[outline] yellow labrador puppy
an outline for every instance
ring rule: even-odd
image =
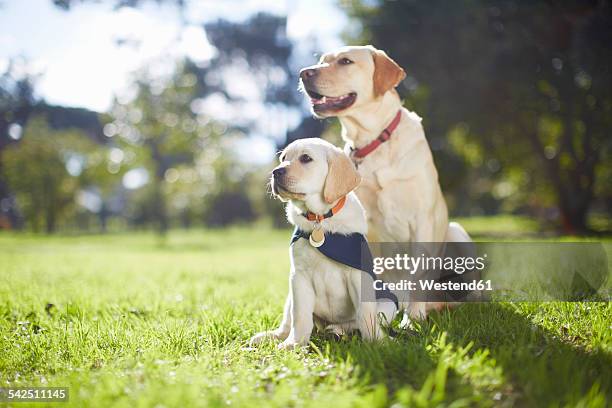
[[[321,328],[331,325],[334,330],[358,329],[365,340],[374,340],[382,337],[377,313],[382,312],[387,322],[392,320],[397,307],[393,302],[362,302],[362,290],[372,290],[370,301],[374,299],[373,272],[360,270],[362,245],[366,242],[364,236],[367,232],[367,224],[363,207],[352,190],[360,183],[360,177],[351,161],[342,151],[324,140],[314,138],[298,140],[290,144],[280,155],[280,164],[272,171],[271,184],[274,195],[287,203],[286,210],[288,221],[296,227],[290,246],[291,269],[289,294],[285,304],[282,322],[278,329],[257,334],[249,342],[255,345],[268,338],[283,340],[278,348],[290,348],[308,343],[315,323]],[[389,291],[386,297],[393,298]]]
[[[471,242],[470,237],[458,223],[449,223],[447,207],[438,182],[438,176],[419,116],[403,107],[395,88],[405,77],[405,71],[383,51],[370,46],[348,46],[323,55],[318,64],[302,69],[300,73],[301,86],[310,99],[314,115],[320,118],[337,116],[342,126],[342,138],[346,142],[345,149],[357,166],[363,181],[356,192],[367,212],[369,228],[368,237],[370,241],[387,242]],[[443,250],[445,245],[434,245],[429,247],[432,255],[439,255]],[[410,315],[424,315],[424,305],[417,305]]]

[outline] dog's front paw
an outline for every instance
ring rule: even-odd
[[[287,339],[278,345],[277,348],[280,350],[293,350],[302,346],[300,343],[293,340],[291,340]]]
[[[260,344],[268,340],[277,339],[279,338],[277,331],[273,330],[271,331],[266,331],[258,333],[252,337],[249,341],[249,346],[255,346]]]

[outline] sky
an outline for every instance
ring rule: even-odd
[[[170,5],[158,5],[152,2],[136,9],[124,8],[117,11],[112,9],[113,1],[77,3],[69,12],[54,7],[51,0],[0,0],[0,72],[5,71],[9,58],[23,57],[27,64],[22,68],[39,76],[36,86],[37,95],[52,104],[80,107],[102,112],[110,108],[114,95],[121,93],[130,81],[130,74],[162,55],[187,56],[197,61],[204,61],[214,55],[214,49],[207,41],[202,23],[222,18],[239,21],[258,11],[265,11],[288,16],[288,35],[297,44],[315,39],[324,51],[342,45],[339,36],[346,23],[346,17],[331,0],[190,0],[182,16],[177,8]],[[138,47],[117,45],[117,39],[127,39]]]

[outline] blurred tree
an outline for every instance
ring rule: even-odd
[[[255,220],[255,214],[251,202],[247,196],[237,189],[233,191],[223,191],[218,194],[212,199],[206,215],[206,224],[214,227],[223,227],[239,221],[249,222]]]
[[[19,61],[11,60],[6,70],[0,74],[0,150],[10,143],[16,140],[21,136],[20,129],[14,127],[13,134],[8,131],[13,124],[23,128],[31,112],[36,101],[34,94],[34,77],[19,72],[23,70],[24,61]]]
[[[125,168],[120,165],[129,160],[119,148],[105,144],[101,144],[86,136],[81,129],[72,129],[69,145],[63,149],[63,156],[66,161],[66,166],[73,177],[76,177],[79,189],[77,195],[79,203],[88,213],[97,216],[100,232],[106,232],[108,220],[111,215],[119,212],[117,208],[112,208],[111,203],[119,198],[118,189],[121,179],[125,172]]]
[[[228,106],[227,119],[228,125],[245,133],[257,134],[272,138],[283,146],[289,129],[297,125],[303,120],[311,121],[310,115],[305,115],[301,106],[303,99],[297,90],[297,78],[298,68],[291,66],[294,46],[287,36],[287,17],[264,13],[258,13],[241,22],[228,21],[222,19],[209,23],[204,26],[209,41],[216,50],[216,55],[204,66],[192,66],[193,72],[197,75],[199,87],[198,96],[202,98],[212,97]],[[316,131],[310,137],[320,136],[323,127],[316,129],[312,126],[307,130]]]
[[[86,137],[83,143],[90,148],[96,147],[97,144],[105,142],[102,133],[102,128],[97,113],[79,108],[71,108],[50,105],[36,98],[34,90],[36,77],[31,75],[27,60],[20,58],[15,58],[10,61],[6,70],[0,74],[0,154],[4,149],[13,144],[19,144],[23,138],[24,129],[31,117],[44,117],[50,129],[54,130],[79,129],[81,135]],[[12,228],[19,227],[21,218],[19,205],[5,180],[0,177],[0,228]],[[0,175],[3,173],[2,168],[3,164],[0,160]],[[89,143],[93,141],[97,143]]]
[[[309,112],[305,112],[302,105],[304,99],[297,90],[299,64],[295,67],[294,45],[287,36],[287,17],[265,13],[258,13],[241,22],[228,21],[222,19],[206,24],[205,29],[209,42],[216,48],[216,55],[205,66],[192,64],[186,68],[198,78],[197,104],[209,109],[212,114],[221,110],[230,129],[246,135],[256,135],[268,137],[280,148],[299,138],[320,136],[325,126],[323,121],[313,119]],[[265,197],[265,203],[258,208],[271,216],[275,225],[286,225],[281,207],[265,195],[268,171],[260,171],[257,178],[253,196],[259,198]],[[232,194],[223,194],[219,199],[233,197]]]
[[[555,202],[559,209],[563,226],[567,232],[578,233],[587,231],[587,215],[597,192],[610,210],[612,191],[608,180],[612,172],[610,160],[612,112],[612,11],[609,1],[548,1],[528,2],[500,0],[494,1],[435,1],[390,2],[368,1],[350,3],[349,13],[364,26],[360,42],[370,42],[384,49],[405,68],[409,75],[400,92],[407,96],[407,105],[422,115],[438,163],[443,170],[445,165],[436,149],[459,153],[470,169],[468,177],[473,189],[497,199],[510,200],[520,197],[517,203],[540,207]],[[441,171],[442,180],[452,173]]]
[[[34,91],[34,78],[19,73],[20,69],[17,65],[23,65],[23,61],[11,60],[5,72],[0,73],[0,155],[9,144],[14,143],[21,137],[23,128],[32,111],[35,102]],[[5,180],[0,176],[0,228],[8,228],[19,224],[19,215]],[[3,163],[0,159],[0,174],[2,174]]]
[[[209,62],[197,64],[188,60],[181,63],[171,78],[163,79],[148,77],[146,73],[140,74],[136,86],[136,97],[128,103],[117,103],[112,111],[111,133],[120,135],[122,149],[133,152],[137,158],[132,167],[141,165],[148,169],[151,177],[145,194],[137,194],[142,198],[151,195],[148,202],[130,206],[133,215],[142,222],[151,217],[158,220],[160,232],[168,228],[169,218],[178,218],[183,226],[190,226],[192,217],[202,216],[206,223],[219,225],[253,218],[254,210],[244,180],[258,166],[241,164],[244,158],[235,156],[235,143],[250,133],[283,139],[291,109],[299,111],[300,98],[296,90],[297,81],[289,64],[292,47],[285,34],[286,18],[264,14],[259,14],[239,23],[221,20],[205,25],[207,36],[217,52]],[[257,180],[261,183],[258,196],[265,196],[265,181]]]
[[[240,129],[246,133],[263,135],[273,140],[279,150],[299,138],[320,136],[325,128],[325,122],[314,118],[303,107],[303,97],[297,90],[299,68],[304,64],[295,60],[295,46],[287,36],[287,17],[262,13],[258,13],[243,22],[235,22],[220,20],[205,25],[206,33],[210,42],[217,50],[217,55],[205,69],[200,70],[203,96],[221,93],[229,102],[237,107],[237,120],[230,121],[234,127],[237,123]],[[257,172],[256,183],[251,189],[257,191],[257,195],[262,203],[258,207],[271,217],[274,226],[287,226],[281,202],[271,199],[265,193],[271,165],[266,170]],[[249,100],[248,88],[252,87],[259,89],[256,101]],[[235,86],[241,81],[247,81],[250,86],[246,89]],[[254,101],[257,109],[252,109]],[[273,166],[276,158],[272,158]]]
[[[250,172],[237,164],[244,159],[228,154],[227,145],[246,135],[267,136],[282,146],[287,138],[314,137],[321,133],[323,125],[304,113],[301,104],[302,100],[297,91],[297,69],[291,67],[293,47],[286,34],[287,18],[260,12],[241,22],[221,20],[209,23],[203,27],[211,44],[216,48],[213,58],[205,62],[185,61],[176,76],[196,81],[189,95],[178,99],[171,95],[177,84],[160,86],[158,79],[142,76],[136,85],[136,99],[127,103],[117,103],[111,115],[112,133],[122,136],[116,144],[118,148],[136,158],[130,166],[140,165],[146,168],[150,176],[149,185],[140,193],[131,196],[141,198],[150,195],[148,202],[129,206],[136,218],[142,221],[152,217],[158,221],[159,230],[163,232],[168,228],[170,218],[178,217],[183,225],[189,225],[192,217],[198,213],[210,221],[215,208],[231,209],[238,193],[243,195],[240,201],[251,201],[246,188],[238,188],[244,184],[240,179]],[[196,123],[196,128],[209,128],[206,138],[192,136],[194,131],[185,132],[183,123],[213,116],[216,121],[205,124]],[[205,149],[224,152],[216,159],[200,169]],[[108,0],[116,7],[138,7],[147,1]],[[55,5],[69,11],[78,1],[55,0]],[[201,201],[205,194],[207,202],[201,210],[194,210],[193,201]],[[217,142],[215,134],[224,134],[226,147]],[[299,126],[288,135],[287,131],[299,123],[302,119],[310,126]],[[134,124],[125,110],[140,118],[139,122]],[[167,0],[181,8],[186,4],[182,1]],[[264,195],[265,187],[262,179],[260,195]],[[240,219],[235,214],[223,219]],[[214,174],[214,181],[210,181],[210,169]],[[248,219],[253,209],[244,214]],[[203,187],[201,181],[206,179],[207,186]],[[168,120],[177,123],[169,127]]]
[[[104,178],[100,174],[100,166],[105,162],[104,153],[99,151],[100,147],[77,131],[55,131],[50,129],[45,119],[40,116],[29,121],[24,131],[23,140],[9,146],[1,152],[2,175],[15,195],[28,225],[35,231],[40,231],[43,226],[47,233],[53,233],[74,202],[75,195],[80,185],[88,185],[93,179],[99,186]]]
[[[138,79],[135,83],[135,96],[131,101],[124,103],[116,102],[111,111],[112,122],[105,126],[105,132],[109,137],[118,136],[116,142],[125,154],[134,157],[131,167],[141,166],[147,169],[150,179],[148,212],[155,219],[160,233],[164,234],[169,226],[168,201],[167,203],[169,185],[182,179],[194,183],[209,170],[207,159],[211,154],[218,157],[219,135],[226,133],[226,126],[213,122],[206,115],[194,113],[191,107],[195,98],[196,78],[193,74],[185,70],[185,65],[179,65],[176,71],[168,78],[153,78],[144,70],[138,75]],[[180,172],[180,167],[194,168],[193,172]]]

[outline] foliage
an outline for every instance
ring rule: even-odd
[[[35,82],[35,78],[20,73],[23,69],[24,61],[20,60],[11,60],[8,67],[4,72],[0,73],[0,150],[10,142],[9,133],[9,126],[14,123],[24,125],[35,102],[34,90]]]
[[[353,336],[336,340],[317,334],[311,347],[303,351],[277,351],[273,343],[249,350],[246,342],[253,333],[276,326],[282,313],[288,270],[287,241],[291,231],[247,228],[169,233],[163,247],[152,233],[78,237],[48,237],[0,234],[0,261],[4,276],[0,283],[0,379],[4,386],[61,386],[70,388],[69,406],[224,406],[334,406],[338,407],[373,406],[519,406],[524,407],[563,406],[608,407],[611,393],[612,307],[609,303],[565,303],[471,304],[437,314],[395,340],[370,345]],[[497,221],[488,219],[493,230]]]
[[[265,174],[258,165],[244,164],[244,156],[236,156],[237,143],[249,135],[275,137],[282,145],[291,110],[299,112],[301,99],[296,90],[296,71],[289,65],[293,47],[286,37],[286,18],[261,12],[240,23],[220,20],[206,24],[205,29],[209,40],[216,50],[215,56],[204,65],[187,60],[178,63],[173,73],[166,77],[152,76],[146,67],[137,74],[131,100],[117,100],[105,129],[126,157],[135,157],[130,163],[123,163],[129,170],[142,166],[148,170],[150,186],[139,192],[132,193],[127,214],[137,224],[157,222],[160,231],[165,231],[173,220],[186,227],[203,220],[207,225],[223,225],[235,221],[252,220],[258,214],[268,212],[269,205],[260,203],[265,196]],[[303,137],[302,131],[296,130],[291,137]],[[275,208],[271,212],[275,218],[280,214]],[[240,84],[249,87],[244,91]]]
[[[258,12],[241,23],[221,19],[204,25],[208,39],[217,51],[216,56],[205,67],[192,67],[198,78],[200,98],[219,97],[227,106],[225,114],[231,116],[227,124],[248,136],[264,136],[273,140],[279,149],[299,138],[320,136],[325,126],[321,121],[313,119],[302,107],[303,96],[297,92],[299,66],[295,65],[295,46],[287,36],[287,17]],[[269,171],[276,158],[272,158],[272,165],[249,170],[249,182],[242,182],[241,191],[248,189],[252,207],[259,214],[269,216],[277,227],[287,224],[280,204],[265,194]]]
[[[247,196],[237,191],[224,191],[217,194],[211,201],[206,216],[206,223],[211,226],[218,227],[223,227],[240,221],[245,222],[252,222],[255,218],[255,214],[251,202]]]
[[[244,22],[238,23],[221,19],[205,25],[205,29],[210,42],[216,49],[218,53],[208,69],[222,71],[230,66],[240,64],[248,70],[250,74],[249,82],[253,82],[262,89],[264,102],[292,106],[298,105],[300,96],[296,91],[297,75],[289,64],[293,49],[293,44],[288,40],[286,30],[287,18],[262,12],[254,15]],[[231,98],[239,98],[242,96],[226,93]]]
[[[23,127],[30,114],[31,108],[34,103],[34,79],[29,76],[20,75],[20,65],[22,61],[11,60],[5,72],[0,73],[0,155],[4,148],[12,142],[14,137],[19,137]],[[11,195],[5,180],[0,177],[0,228],[8,227],[20,224],[19,216],[15,208],[14,198]],[[0,161],[0,175],[2,172],[2,161]],[[9,131],[13,131],[13,137],[10,136]]]
[[[43,228],[48,232],[53,232],[75,204],[75,195],[80,187],[86,188],[93,183],[102,187],[109,178],[106,169],[106,159],[105,150],[77,131],[55,131],[49,128],[44,118],[39,117],[29,121],[20,143],[9,145],[2,153],[2,175],[16,196],[27,223],[37,232]],[[68,171],[72,168],[72,174]]]
[[[105,127],[106,134],[111,137],[124,158],[118,165],[130,170],[145,168],[149,176],[148,185],[141,191],[130,194],[132,211],[126,214],[135,224],[156,223],[160,232],[165,233],[173,219],[184,226],[189,226],[198,221],[209,221],[215,218],[205,214],[210,202],[222,202],[221,206],[225,212],[231,209],[231,203],[225,200],[223,194],[238,185],[246,170],[240,166],[232,151],[232,143],[243,136],[239,131],[211,118],[207,114],[196,109],[200,85],[197,77],[193,72],[194,66],[186,60],[168,77],[151,77],[146,70],[142,71],[134,85],[135,95],[132,100],[124,102],[117,101],[111,112],[111,120]],[[251,200],[243,194],[239,194],[241,202]],[[240,214],[232,214],[226,221],[239,218]],[[251,219],[254,214],[244,214],[245,219]]]
[[[216,51],[210,61],[154,61],[134,74],[133,82],[126,94],[118,96],[110,112],[101,114],[73,108],[48,106],[34,98],[32,81],[28,78],[20,82],[8,73],[0,83],[0,108],[7,113],[0,116],[0,150],[8,143],[21,144],[8,138],[8,126],[25,126],[30,116],[38,112],[44,113],[52,129],[79,128],[91,139],[108,146],[108,161],[96,173],[90,172],[83,192],[101,203],[93,208],[75,207],[71,221],[86,229],[92,216],[96,216],[103,231],[111,218],[126,219],[128,224],[136,226],[155,225],[162,234],[172,225],[192,226],[197,224],[224,225],[236,221],[251,220],[262,214],[272,214],[279,224],[282,213],[270,206],[265,193],[267,174],[260,165],[244,162],[248,153],[237,154],[238,146],[243,150],[247,136],[269,137],[282,146],[286,140],[307,136],[317,136],[322,130],[321,124],[303,116],[301,98],[296,89],[297,69],[291,66],[293,47],[286,34],[287,18],[260,12],[241,22],[221,20],[209,22],[203,28]],[[22,203],[0,181],[0,209],[10,200],[12,210],[18,211]],[[132,180],[137,173],[143,185],[126,189],[120,181],[122,176]],[[139,7],[144,1],[117,1],[116,6]],[[176,64],[169,74],[158,74],[157,65],[167,66]],[[54,4],[69,11],[75,2],[63,1]],[[301,121],[308,126],[297,126],[289,135],[286,131]],[[0,226],[5,223],[0,213]],[[17,225],[13,219],[7,226]]]
[[[610,172],[610,130],[612,126],[612,75],[612,8],[609,2],[567,2],[467,1],[443,2],[354,2],[348,12],[364,26],[359,41],[370,42],[384,49],[404,67],[409,75],[401,91],[407,97],[406,104],[423,116],[443,182],[454,174],[463,174],[462,180],[456,180],[452,184],[469,186],[469,191],[455,190],[462,200],[485,199],[498,206],[502,200],[506,209],[530,208],[536,210],[556,204],[567,232],[582,232],[586,230],[586,217],[597,193],[602,203],[608,202],[612,192],[606,179]],[[462,172],[451,171],[449,159],[457,155],[464,161]]]

